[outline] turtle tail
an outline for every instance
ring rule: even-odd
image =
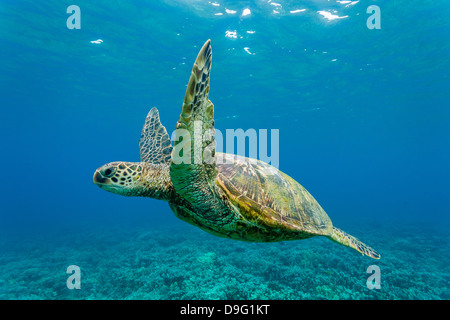
[[[356,238],[333,226],[333,232],[328,238],[333,241],[345,246],[352,248],[365,255],[375,259],[380,259],[381,255],[376,252],[375,250],[368,246],[363,243]]]

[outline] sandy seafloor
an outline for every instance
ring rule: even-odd
[[[124,226],[111,224],[84,226],[82,232],[74,232],[68,229],[31,235],[12,237],[3,237],[0,242],[0,299],[280,299],[450,299],[450,258],[448,254],[449,240],[448,226],[395,221],[389,224],[360,223],[352,222],[339,226],[378,249],[382,256],[382,260],[375,260],[362,256],[355,251],[336,244],[323,237],[312,238],[307,240],[279,243],[250,243],[218,238],[183,223],[177,223],[173,226],[162,224],[152,226],[150,220],[148,225],[138,224]],[[81,289],[69,290],[66,285],[67,277],[66,268],[72,264],[79,265],[81,272]],[[368,290],[366,283],[369,274],[365,272],[370,265],[379,265],[381,273],[381,289]]]

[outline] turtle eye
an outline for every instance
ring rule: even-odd
[[[113,176],[116,171],[116,168],[115,167],[111,167],[109,168],[108,168],[104,170],[103,169],[102,175],[106,177],[110,177]]]

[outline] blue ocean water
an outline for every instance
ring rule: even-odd
[[[448,97],[450,61],[450,7],[446,1],[269,1],[190,1],[186,0],[146,1],[23,1],[1,1],[0,5],[0,131],[2,179],[0,186],[0,299],[450,299],[449,225],[450,199],[450,101]],[[149,108],[158,107],[163,125],[171,132],[176,126],[192,65],[202,44],[210,38],[213,52],[210,98],[214,104],[216,129],[279,129],[279,168],[301,183],[318,201],[336,225],[381,252],[381,260],[373,260],[319,237],[302,241],[267,244],[246,243],[217,238],[177,219],[166,203],[152,199],[123,197],[102,191],[91,182],[95,169],[113,160],[139,161],[138,139]],[[380,266],[382,288],[370,290],[366,285],[369,265]],[[66,287],[69,265],[79,265],[81,272],[81,290]],[[69,5],[80,7],[80,29],[68,29]],[[366,10],[373,5],[379,6],[381,29],[369,29],[367,22],[373,13]]]

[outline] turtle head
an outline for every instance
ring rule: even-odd
[[[107,164],[106,164],[96,170],[93,177],[93,183],[95,184],[104,190],[114,193],[127,196],[141,196],[144,189],[142,181],[143,166],[139,163],[121,162],[112,162]]]
[[[162,200],[169,200],[172,196],[173,186],[170,179],[169,167],[166,165],[145,163],[145,162],[136,163],[126,162],[112,162],[102,166],[95,171],[93,178],[93,183],[97,185],[104,190],[117,194],[128,196],[138,196],[149,197]]]

